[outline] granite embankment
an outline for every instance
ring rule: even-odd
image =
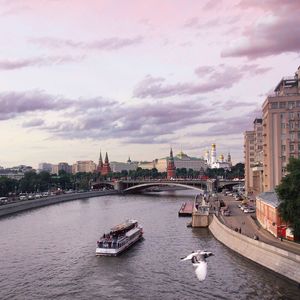
[[[118,194],[120,192],[113,190],[107,191],[99,191],[87,192],[79,193],[65,194],[43,198],[31,200],[20,201],[0,206],[0,217],[8,215],[27,210],[37,208],[54,204],[69,201],[101,196]]]
[[[227,227],[219,221],[215,215],[209,227],[209,228],[215,238],[229,248],[243,256],[255,262],[300,284],[300,256],[290,252],[250,238],[235,231]]]

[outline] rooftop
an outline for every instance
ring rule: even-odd
[[[279,206],[280,202],[278,197],[276,193],[277,192],[271,191],[269,192],[264,192],[258,195],[257,198],[266,203],[276,208]]]

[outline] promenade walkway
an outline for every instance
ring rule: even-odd
[[[300,244],[292,242],[285,240],[281,241],[281,240],[275,237],[270,233],[261,227],[251,216],[251,215],[255,216],[255,214],[247,214],[242,211],[238,206],[242,202],[234,200],[234,198],[230,196],[226,196],[219,194],[219,198],[223,199],[223,200],[228,207],[231,212],[231,216],[220,216],[220,220],[228,227],[234,230],[236,228],[240,229],[242,234],[252,238],[256,235],[259,239],[261,241],[271,245],[291,252],[300,255]]]

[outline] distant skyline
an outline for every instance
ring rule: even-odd
[[[162,1],[114,0],[0,0],[0,131],[1,135],[0,166],[8,167],[21,164],[36,166],[41,162],[56,163],[62,161],[72,163],[78,160],[98,160],[100,148],[109,154],[109,159],[115,161],[126,161],[129,155],[132,160],[150,160],[167,156],[171,145],[175,154],[181,150],[191,156],[201,157],[212,143],[216,143],[218,155],[230,152],[234,163],[243,161],[243,131],[251,129],[255,117],[261,117],[261,106],[267,94],[271,92],[282,77],[293,75],[300,64],[300,2],[272,0],[202,1],[166,0]]]

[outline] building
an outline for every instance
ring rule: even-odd
[[[262,131],[263,133],[262,119],[260,118],[256,118],[253,123],[254,125],[254,166],[252,167],[253,185],[252,187],[253,191],[254,196],[263,192],[263,138]]]
[[[44,163],[39,163],[38,168],[38,172],[45,171],[51,173],[52,169],[52,164],[50,163],[42,162]]]
[[[274,90],[274,94],[267,97],[262,106],[263,116],[263,187],[264,191],[269,191],[275,188],[280,183],[282,178],[286,173],[286,167],[290,157],[298,158],[300,151],[300,66],[293,77],[288,77],[282,78]]]
[[[167,171],[167,179],[172,179],[176,177],[176,168],[174,163],[173,152],[171,147],[170,152],[170,157],[168,158]]]
[[[73,163],[72,169],[72,173],[74,174],[80,172],[92,173],[95,172],[96,168],[96,164],[91,160],[86,160],[88,161],[77,161],[74,165]]]
[[[254,131],[245,131],[244,134],[244,150],[245,170],[245,190],[247,194],[251,194],[253,191],[253,172],[252,168],[254,167],[255,158],[254,147],[254,138],[255,134]]]
[[[181,151],[180,153],[173,157],[176,169],[179,169],[184,168],[188,170],[191,169],[195,171],[202,171],[207,169],[207,165],[205,160],[201,158],[191,157]],[[164,157],[166,158],[156,159],[151,162],[140,162],[137,166],[143,169],[150,169],[155,168],[160,172],[165,172],[167,171],[168,161],[169,157]]]
[[[253,131],[248,131],[244,132],[244,149],[245,171],[245,189],[247,194],[252,194],[256,195],[263,192],[263,138],[262,134],[263,128],[262,123],[262,119],[256,118],[253,123]]]
[[[72,166],[65,162],[62,162],[58,163],[58,172],[61,171],[61,170],[66,172],[67,173],[72,173]]]
[[[231,156],[229,152],[228,155],[227,160],[224,159],[224,155],[222,153],[219,157],[219,159],[217,159],[216,144],[212,144],[211,147],[211,152],[208,151],[208,149],[205,153],[205,160],[209,168],[214,169],[218,169],[222,168],[226,170],[230,170],[232,165],[231,160]]]
[[[291,228],[288,228],[286,224],[282,221],[279,214],[278,207],[280,202],[276,193],[272,191],[273,192],[264,192],[256,196],[256,215],[257,219],[263,228],[267,230],[276,237],[281,238],[286,238],[290,240],[294,240]]]
[[[138,166],[138,162],[131,161],[130,156],[126,163],[122,162],[110,162],[111,171],[114,172],[120,172],[125,171],[129,172],[130,171],[134,171],[136,170]]]

